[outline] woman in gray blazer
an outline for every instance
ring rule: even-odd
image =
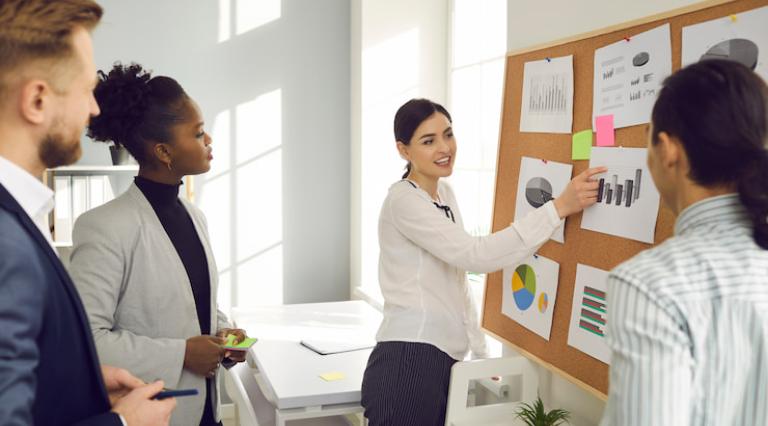
[[[204,131],[200,109],[175,80],[162,76],[152,77],[137,64],[126,66],[118,64],[107,74],[99,71],[99,81],[94,93],[102,114],[91,119],[88,133],[92,138],[124,146],[139,163],[139,174],[125,193],[108,203],[85,213],[76,222],[73,233],[74,247],[71,257],[70,272],[84,302],[100,358],[105,363],[125,368],[146,381],[161,379],[171,388],[198,388],[198,396],[181,398],[171,420],[174,425],[219,425],[219,396],[216,375],[221,362],[244,361],[244,353],[234,354],[222,349],[223,335],[234,334],[243,340],[245,332],[232,328],[227,318],[217,307],[217,268],[212,254],[204,215],[197,207],[177,196],[183,177],[208,172],[211,159],[211,137]]]

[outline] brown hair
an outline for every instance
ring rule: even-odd
[[[22,67],[37,61],[48,61],[51,65],[73,56],[73,48],[71,44],[71,35],[74,29],[79,26],[91,31],[98,23],[103,13],[102,8],[92,0],[1,0],[0,5],[0,95],[7,87],[7,78]]]

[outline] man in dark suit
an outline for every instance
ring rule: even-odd
[[[45,169],[73,163],[80,157],[80,137],[89,118],[100,113],[92,92],[96,82],[90,31],[100,20],[102,9],[91,0],[0,0],[0,425],[146,425],[167,424],[175,404],[173,398],[160,401],[151,398],[163,388],[161,382],[146,385],[125,370],[100,365],[86,316],[76,289],[53,249],[47,219],[53,205],[53,193],[40,181]]]

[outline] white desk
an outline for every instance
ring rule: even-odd
[[[381,314],[365,302],[360,301],[272,306],[233,311],[233,318],[239,327],[245,329],[249,335],[260,339],[250,350],[250,359],[260,373],[260,386],[265,395],[276,404],[276,419],[278,425],[284,425],[285,420],[360,412],[360,392],[363,374],[371,349],[328,355],[320,355],[299,344],[302,339],[337,341],[373,341],[381,320]],[[318,376],[330,372],[342,372],[345,377],[340,380],[327,382]]]

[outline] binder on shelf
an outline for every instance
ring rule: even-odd
[[[93,176],[88,176],[88,209],[94,208],[104,204],[105,200],[104,181],[104,176],[98,175]]]
[[[114,194],[109,177],[106,175],[94,175],[92,176],[88,176],[88,204],[87,209],[90,210],[114,199]]]
[[[115,198],[111,180],[108,175],[90,175],[54,174],[53,181],[53,187],[55,199],[55,205],[53,213],[53,219],[54,223],[53,234],[55,242],[67,244],[72,242],[72,232],[75,222],[80,215],[89,210],[99,206]]]
[[[72,211],[71,180],[71,176],[54,176],[55,203],[54,210],[54,241],[61,242],[70,242],[72,238]]]
[[[79,216],[83,213],[88,210],[89,201],[88,200],[88,176],[72,176],[72,223],[74,224]]]

